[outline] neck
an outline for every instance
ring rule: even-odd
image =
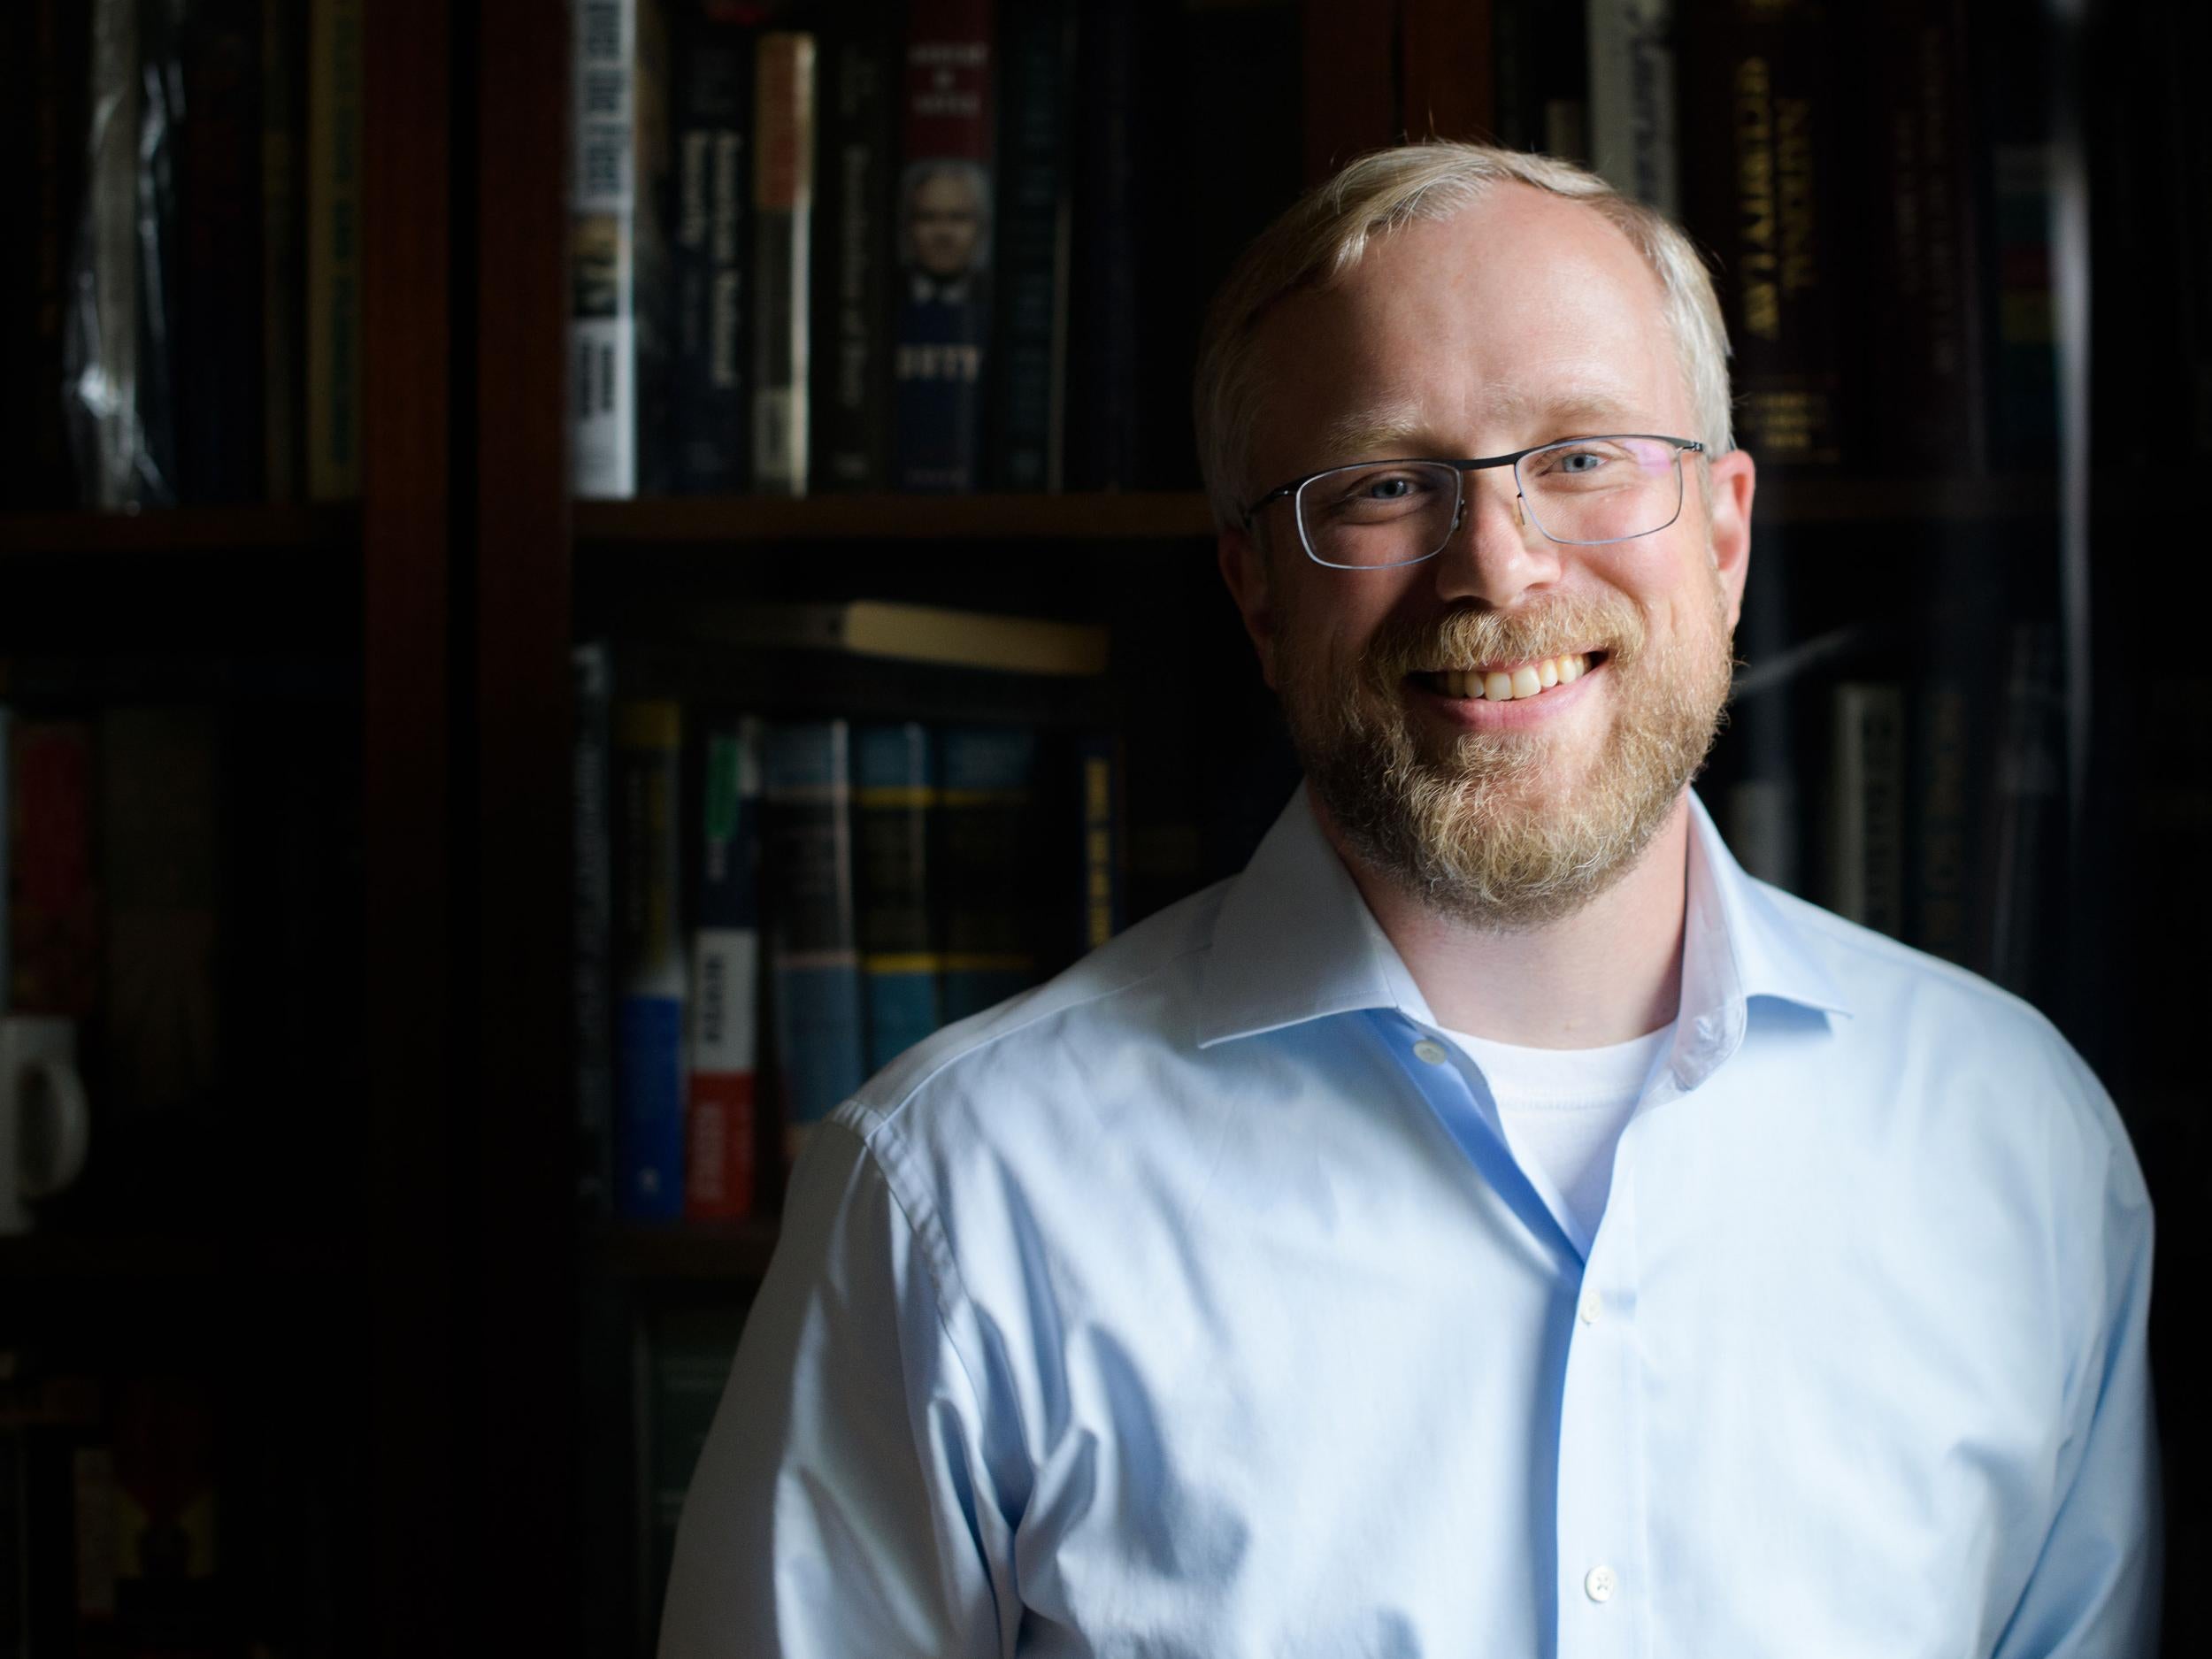
[[[1525,931],[1499,932],[1436,912],[1367,865],[1347,844],[1309,786],[1316,818],[1441,1025],[1471,1035],[1519,1046],[1559,1048],[1591,1048],[1624,1041],[1659,1029],[1674,1018],[1678,1005],[1691,821],[1686,791],[1636,866],[1581,910],[1556,922]]]

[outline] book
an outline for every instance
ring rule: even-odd
[[[1082,805],[1081,949],[1094,949],[1110,941],[1126,923],[1126,835],[1123,796],[1121,743],[1112,733],[1093,733],[1083,736],[1078,751]]]
[[[1840,139],[1846,40],[1828,8],[1814,0],[1701,0],[1685,10],[1686,152],[1701,159],[1684,177],[1685,227],[1719,257],[1718,288],[1732,349],[1738,442],[1764,465],[1833,470],[1847,459],[1841,257],[1848,244],[1848,197]]]
[[[775,30],[759,37],[756,58],[756,144],[754,153],[754,370],[752,418],[752,486],[757,494],[803,495],[809,477],[810,292],[809,262],[812,240],[815,40],[810,34]]]
[[[1588,0],[1586,9],[1589,60],[1587,115],[1590,164],[1618,192],[1672,216],[1679,212],[1679,170],[1675,127],[1676,75],[1673,42],[1673,0]]]
[[[980,482],[983,393],[992,315],[995,197],[992,160],[994,65],[991,0],[916,0],[909,14],[902,120],[902,165],[898,190],[898,279],[894,357],[895,388],[895,485],[910,490],[964,493]]]
[[[107,1470],[80,1461],[88,1531],[97,1525],[104,1498],[111,1507],[113,1579],[111,1590],[88,1574],[81,1577],[81,1594],[101,1611],[111,1594],[116,1633],[125,1652],[209,1655],[220,1651],[223,1608],[214,1400],[205,1383],[183,1375],[127,1376],[115,1386],[111,1418],[111,1448]],[[112,1490],[100,1494],[98,1479],[111,1469]],[[99,1561],[100,1550],[84,1551],[80,1567]]]
[[[263,356],[265,314],[281,311],[263,290],[264,174],[262,93],[263,0],[199,0],[183,13],[178,60],[182,90],[175,155],[176,386],[183,405],[173,422],[179,498],[196,503],[240,503],[264,500]]]
[[[771,998],[786,1155],[795,1157],[810,1129],[856,1092],[864,1079],[864,1024],[855,903],[849,724],[842,719],[769,723],[764,740],[764,863],[771,898],[766,909]]]
[[[751,1212],[756,1198],[757,1019],[762,942],[758,912],[762,798],[762,726],[755,718],[718,721],[705,734],[698,810],[699,869],[691,943],[690,1034],[686,1110],[685,1215],[687,1220],[727,1221]]]
[[[1870,382],[1862,453],[1879,457],[1882,469],[1958,475],[1987,469],[1986,385],[1981,357],[1980,264],[1976,245],[1964,0],[1884,0],[1875,19],[1885,46],[1870,55],[1870,137],[1864,148],[1874,169],[1865,303],[1860,309],[1869,346],[1862,360]]]
[[[307,481],[309,497],[317,502],[352,499],[360,494],[362,397],[362,233],[364,218],[363,38],[365,0],[311,0],[308,112],[306,326]]]
[[[680,923],[681,808],[680,787],[682,716],[680,703],[662,699],[623,699],[613,704],[612,728],[617,803],[614,959],[616,964],[615,1209],[618,1217],[654,1223],[680,1219],[684,1202],[685,1076],[684,1025],[687,984]]]
[[[574,721],[572,781],[572,1007],[578,1147],[576,1173],[579,1202],[591,1214],[608,1213],[615,1191],[613,1143],[616,1092],[614,1044],[612,758],[611,652],[604,641],[578,644],[571,654]]]
[[[12,1009],[12,905],[14,863],[13,800],[12,796],[14,716],[12,708],[0,702],[0,1016]]]
[[[11,1009],[88,1019],[97,1006],[100,910],[95,847],[94,746],[90,722],[81,719],[17,719],[10,754],[12,833],[10,840]]]
[[[2058,626],[2047,618],[2019,618],[2012,623],[2006,649],[2004,690],[1993,749],[1981,916],[1987,977],[2032,1002],[2048,996],[2066,942],[2051,931],[2063,923],[2067,697]]]
[[[984,426],[988,483],[995,489],[1026,492],[1057,491],[1062,488],[1066,396],[1068,303],[1071,258],[1072,149],[1076,17],[1071,0],[1037,0],[1002,13],[1002,72],[1005,95],[1000,107],[997,166],[1002,204],[995,252],[1000,280],[987,381],[989,398]]]
[[[570,341],[573,492],[588,498],[627,498],[639,493],[638,275],[636,266],[640,196],[637,175],[641,60],[638,0],[575,0],[572,36],[574,108],[572,185],[572,308]]]
[[[1556,4],[1553,0],[1493,0],[1491,17],[1495,84],[1496,133],[1500,142],[1509,148],[1537,150],[1571,161],[1582,162],[1588,157],[1588,17],[1585,7]]]
[[[1905,770],[1905,702],[1902,686],[1888,682],[1846,681],[1833,690],[1832,808],[1830,872],[1830,908],[1845,918],[1900,939],[1904,936]]]
[[[180,400],[188,367],[179,357],[186,350],[188,319],[182,303],[185,280],[180,175],[189,113],[184,76],[186,18],[180,7],[141,4],[137,24],[139,120],[136,187],[138,288],[136,384],[140,450],[137,462],[139,506],[172,506],[186,496],[180,457]]]
[[[1921,949],[1964,966],[1974,966],[1970,895],[1974,787],[1972,708],[1969,687],[1964,680],[1945,673],[1929,675],[1916,687],[1911,768],[1913,777],[1912,942]]]
[[[723,5],[687,0],[671,13],[670,150],[673,201],[667,217],[671,343],[667,408],[668,488],[676,494],[737,494],[745,488],[750,470],[751,275],[753,71],[751,35]]]
[[[1105,672],[1110,639],[1104,626],[873,600],[842,603],[694,606],[687,613],[686,626],[694,634],[734,644],[844,652],[908,661],[1046,675],[1086,676]]]
[[[1139,312],[1144,230],[1141,195],[1147,175],[1139,62],[1148,42],[1136,0],[1094,0],[1081,14],[1082,43],[1075,91],[1080,134],[1073,167],[1072,254],[1068,369],[1071,393],[1064,445],[1064,479],[1067,488],[1086,492],[1140,488],[1143,480],[1140,365],[1144,342]]]
[[[637,1473],[636,1571],[641,1625],[634,1652],[651,1652],[657,1639],[657,1618],[672,1560],[675,1538],[686,1496],[727,1383],[747,1314],[743,1301],[715,1305],[660,1307],[642,1314],[634,1325],[632,1395],[634,1417],[634,1464]]]
[[[856,927],[864,982],[867,1071],[876,1071],[935,1031],[940,1022],[938,988],[941,963],[935,950],[929,877],[937,798],[932,738],[921,722],[860,726],[854,733],[854,796]]]
[[[1018,727],[953,726],[935,732],[941,790],[937,858],[941,958],[941,996],[942,1018],[950,1023],[990,1007],[1034,983],[1038,971],[1037,802],[1038,742],[1034,731]]]
[[[825,40],[818,131],[816,288],[811,314],[817,332],[813,372],[810,488],[842,492],[880,491],[888,480],[892,390],[889,328],[893,266],[891,174],[895,160],[898,44],[881,6],[849,7],[841,30]]]

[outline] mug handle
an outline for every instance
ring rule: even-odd
[[[24,1197],[35,1200],[51,1196],[70,1186],[82,1171],[89,1145],[90,1115],[87,1094],[74,1068],[63,1059],[49,1057],[25,1066],[25,1073],[35,1073],[46,1087],[53,1119],[52,1157],[44,1171],[22,1170],[19,1182]]]

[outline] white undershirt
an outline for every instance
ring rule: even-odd
[[[1523,1169],[1540,1168],[1587,1236],[1594,1236],[1607,1202],[1616,1145],[1634,1110],[1651,1064],[1673,1039],[1671,1025],[1630,1041],[1594,1048],[1555,1049],[1519,1047],[1445,1030],[1479,1068],[1493,1092],[1509,1148]]]

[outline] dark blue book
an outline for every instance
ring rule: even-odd
[[[736,494],[747,488],[749,456],[750,158],[754,75],[751,31],[703,0],[687,0],[671,11],[670,200],[664,212],[671,348],[667,375],[664,476],[672,494]]]
[[[812,488],[824,493],[883,490],[889,475],[892,388],[890,322],[894,262],[892,177],[896,162],[900,44],[879,5],[849,7],[838,32],[822,42],[818,119],[813,319]]]
[[[1076,14],[1071,0],[1038,0],[1007,11],[1002,27],[997,172],[1001,208],[995,257],[999,277],[995,338],[990,351],[987,420],[988,473],[992,488],[1010,491],[1057,491],[1062,484],[1072,188],[1071,172]]]
[[[680,706],[671,701],[618,702],[614,710],[616,882],[616,1213],[624,1219],[657,1222],[680,1220],[683,1208],[685,959],[680,926]]]
[[[808,1130],[856,1092],[865,1077],[864,1025],[856,918],[849,723],[834,720],[770,724],[764,741],[764,855],[768,879],[771,995],[787,1154],[795,1155]]]
[[[1035,982],[1038,964],[1036,792],[1038,747],[1034,731],[1010,727],[948,727],[937,733],[941,795],[938,856],[942,958],[941,997],[944,1019],[953,1021],[992,1006]]]
[[[855,803],[858,932],[865,995],[868,1068],[877,1071],[933,1033],[940,1023],[938,1000],[939,958],[935,951],[929,904],[929,845],[936,802],[934,765],[928,730],[918,722],[862,726],[855,736]]]

